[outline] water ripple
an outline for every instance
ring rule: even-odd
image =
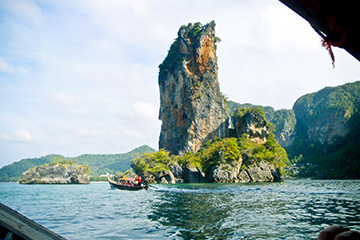
[[[310,181],[302,180],[300,181],[287,181],[280,183],[220,184],[195,184],[155,185],[152,191],[141,191],[137,192],[110,190],[108,183],[93,183],[89,185],[23,185],[11,183],[0,183],[0,201],[65,237],[69,239],[159,239],[163,238],[176,239],[316,239],[318,232],[329,225],[336,224],[347,225],[353,229],[360,230],[360,181]]]

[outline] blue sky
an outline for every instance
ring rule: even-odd
[[[157,149],[161,123],[158,119],[159,99],[158,80],[158,66],[163,60],[181,25],[197,21],[205,23],[215,20],[217,34],[222,40],[217,49],[220,88],[230,99],[238,102],[272,106],[276,109],[291,108],[298,97],[321,89],[326,86],[335,86],[360,79],[359,62],[341,49],[334,49],[336,61],[333,69],[328,53],[321,45],[319,36],[312,30],[308,23],[278,1],[260,0],[227,0],[223,1],[201,0],[135,0],[65,0],[61,1],[1,0],[0,8],[0,167],[25,158],[38,157],[53,153],[71,157],[87,153],[123,153],[145,144]]]

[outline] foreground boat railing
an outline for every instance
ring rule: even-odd
[[[39,224],[31,220],[19,213],[4,205],[0,203],[0,239],[17,239],[36,240],[40,239],[45,240],[64,240],[66,239]]]

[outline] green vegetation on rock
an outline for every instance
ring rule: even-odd
[[[141,155],[141,157],[136,158],[131,161],[131,165],[135,172],[139,174],[143,174],[146,170],[152,173],[159,171],[165,170],[169,170],[169,169],[171,162],[171,157],[169,156],[169,152],[166,151],[162,149],[158,151],[153,153],[145,153]]]
[[[255,107],[259,110],[260,107],[263,111],[267,120],[272,123],[274,128],[273,132],[277,141],[284,147],[290,144],[290,135],[295,131],[296,118],[294,112],[294,110],[290,109],[281,109],[275,111],[273,107],[268,106],[264,106],[254,105],[249,103],[243,104],[237,103],[233,101],[227,101],[228,108],[230,113],[233,114],[238,109],[251,109]]]
[[[64,158],[63,156],[59,155],[51,154],[53,155],[48,155],[44,157],[36,158],[31,158],[20,160],[22,161],[15,162],[9,165],[5,166],[0,169],[0,182],[14,182],[18,181],[22,173],[29,169],[46,163],[50,163],[54,161],[59,158]]]
[[[187,60],[190,56],[186,54],[182,54],[180,50],[180,41],[184,41],[189,49],[196,49],[197,45],[204,30],[204,26],[199,22],[194,23],[190,23],[187,25],[182,25],[179,30],[177,34],[177,38],[175,40],[171,45],[167,55],[163,62],[159,66],[160,74],[164,74],[166,72],[163,72],[165,69],[171,71],[169,72],[174,72],[176,68],[182,65],[181,63],[183,60]],[[214,35],[215,47],[216,51],[216,43],[220,43],[221,39]]]
[[[336,87],[327,87],[317,92],[305,95],[298,99],[294,105],[294,109],[297,120],[293,144],[287,148],[292,165],[288,167],[291,171],[290,174],[300,177],[329,178],[360,178],[360,91],[360,81]]]
[[[140,157],[133,159],[131,165],[137,174],[144,174],[145,172],[149,172],[153,174],[159,171],[166,170],[170,170],[173,165],[177,164],[181,166],[196,167],[200,169],[207,175],[217,166],[227,164],[234,167],[239,161],[243,161],[243,166],[246,167],[254,163],[265,161],[277,168],[282,169],[285,167],[287,160],[287,153],[277,142],[273,133],[270,132],[268,139],[264,144],[256,144],[247,134],[243,134],[240,138],[216,138],[205,143],[197,153],[189,152],[183,155],[171,155],[166,151],[162,149],[157,152],[144,154]],[[235,117],[242,118],[248,112],[252,112],[264,116],[263,108],[255,107],[253,108],[240,109],[234,112]]]

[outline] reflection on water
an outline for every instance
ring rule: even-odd
[[[206,184],[162,186],[158,191],[158,199],[151,204],[152,212],[147,216],[150,220],[159,222],[162,226],[172,226],[176,228],[168,235],[174,238],[195,239],[296,239],[316,239],[318,233],[328,225],[339,224],[346,225],[356,230],[360,230],[360,181],[290,181],[283,183],[236,184]]]
[[[319,232],[329,225],[338,224],[347,225],[352,229],[360,231],[360,180],[346,181],[312,181],[300,180],[277,183],[225,184],[197,184],[155,185],[151,191],[129,191],[111,190],[108,183],[92,183],[88,185],[23,185],[11,183],[0,183],[0,202],[16,210],[68,239],[225,239],[297,239],[316,239]]]
[[[185,191],[171,191],[171,189],[167,192],[162,192],[161,201],[156,202],[151,206],[152,210],[149,219],[160,222],[162,224],[168,226],[174,226],[178,231],[178,235],[186,239],[196,238],[197,239],[207,237],[211,237],[211,238],[219,236],[225,237],[233,235],[233,229],[226,226],[226,220],[231,214],[232,209],[231,202],[232,194],[226,193],[219,194],[213,189],[210,191],[203,191],[208,189],[203,185],[181,185],[181,188]]]

